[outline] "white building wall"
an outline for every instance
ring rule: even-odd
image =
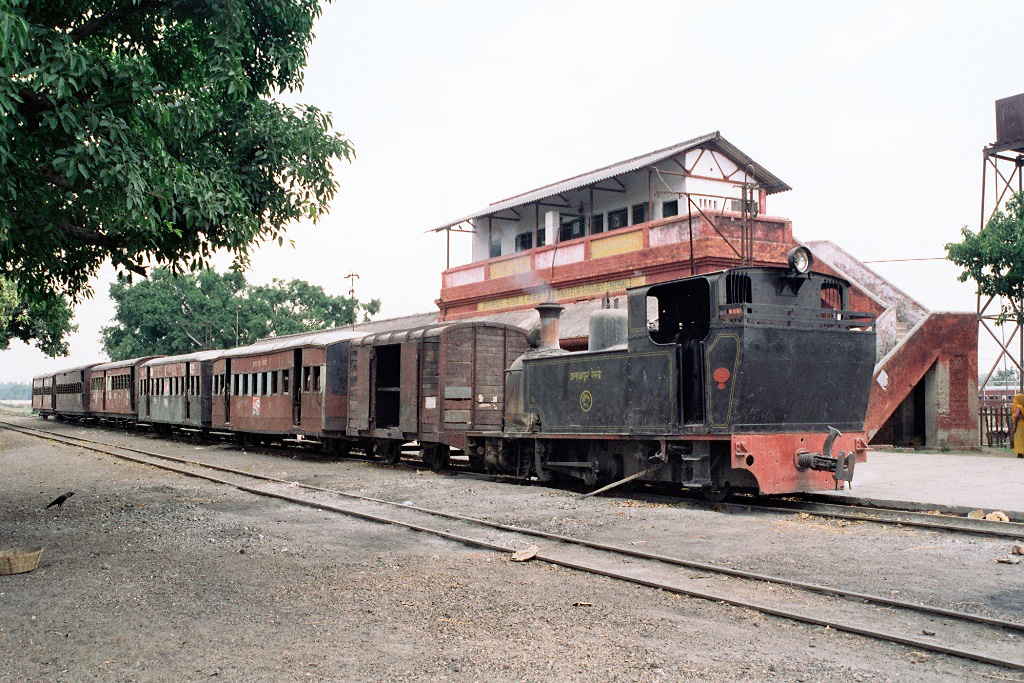
[[[738,170],[738,166],[722,153],[709,151],[692,150],[678,157],[679,162],[692,170],[694,177],[682,177],[679,165],[668,159],[656,164],[664,173],[650,172],[646,168],[616,178],[625,188],[625,192],[583,189],[562,193],[571,208],[561,209],[543,206],[538,212],[532,204],[517,208],[520,218],[519,222],[493,219],[489,222],[486,217],[474,220],[475,230],[472,255],[473,262],[487,260],[490,256],[492,233],[500,240],[502,256],[515,253],[517,235],[526,232],[537,234],[539,213],[540,232],[545,233],[545,244],[552,245],[558,238],[561,213],[577,213],[581,208],[587,227],[587,234],[591,234],[589,223],[591,213],[603,216],[603,230],[608,231],[608,212],[626,208],[628,212],[628,225],[636,224],[631,210],[634,205],[652,203],[646,221],[661,219],[663,202],[678,199],[680,216],[687,213],[686,198],[676,193],[716,195],[705,199],[705,209],[721,210],[723,200],[718,197],[741,198],[742,192],[737,184],[744,181],[743,171],[735,174],[730,181],[725,178]],[[601,187],[622,188],[612,179],[600,182]],[[551,203],[561,203],[561,197],[551,198]],[[589,205],[593,196],[593,208]]]

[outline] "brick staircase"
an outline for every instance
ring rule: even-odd
[[[977,398],[974,378],[977,374],[977,326],[974,313],[945,313],[931,312],[921,304],[835,244],[827,241],[812,241],[804,243],[816,257],[816,267],[826,272],[830,270],[852,283],[851,307],[860,310],[868,309],[876,311],[876,362],[865,427],[869,438],[873,437],[898,410],[905,409],[904,403],[920,383],[926,394],[926,446],[937,447],[944,444],[965,448],[977,446]]]

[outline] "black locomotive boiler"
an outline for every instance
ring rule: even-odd
[[[810,272],[811,254],[799,247],[790,254],[791,268],[763,267],[733,269],[629,290],[625,310],[602,310],[593,317],[588,351],[567,352],[557,347],[559,305],[541,304],[541,342],[513,363],[507,373],[504,429],[500,432],[470,434],[469,444],[492,470],[536,475],[542,480],[572,477],[594,485],[629,478],[678,483],[717,496],[739,488],[770,494],[829,489],[852,479],[854,464],[867,456],[864,423],[875,354],[874,316],[848,310],[849,284],[842,279]]]

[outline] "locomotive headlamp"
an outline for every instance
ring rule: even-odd
[[[810,251],[805,247],[799,246],[790,250],[787,257],[789,267],[795,272],[799,274],[806,274],[810,271],[813,264],[813,257]]]

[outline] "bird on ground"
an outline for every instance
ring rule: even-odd
[[[47,505],[44,509],[48,509],[54,506],[62,507],[65,502],[75,493],[70,491],[58,497]]]

